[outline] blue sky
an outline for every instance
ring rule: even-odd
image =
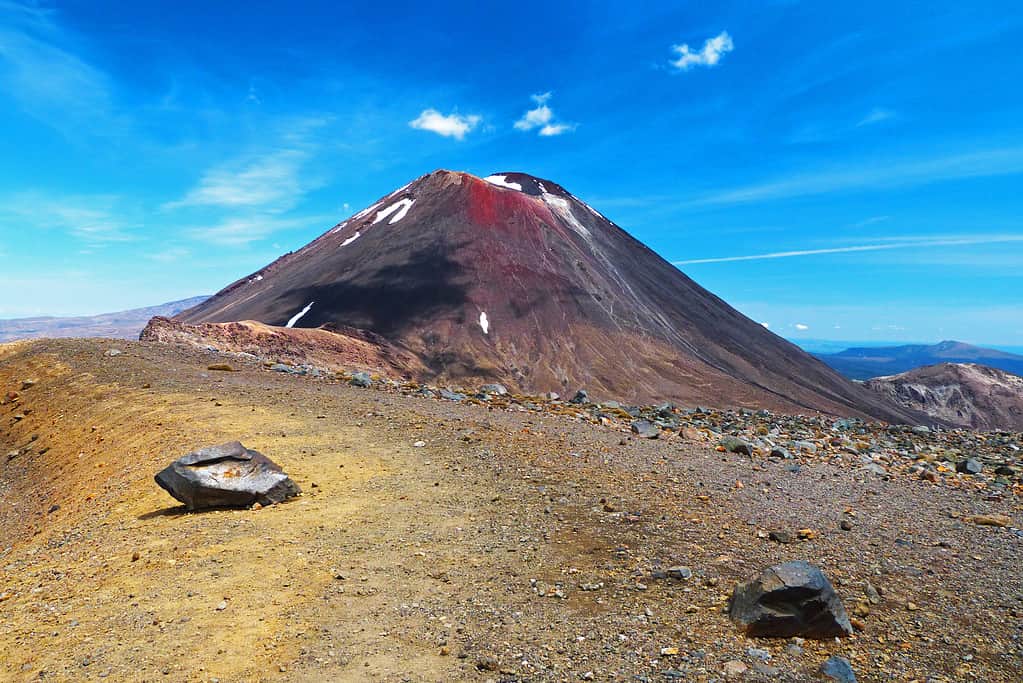
[[[1011,3],[909,2],[533,3],[244,3],[0,2],[0,317],[103,312],[209,293],[309,240],[390,190],[438,167],[481,174],[516,169],[558,181],[736,307],[784,336],[830,339],[935,341],[944,338],[1023,346],[1023,6]]]

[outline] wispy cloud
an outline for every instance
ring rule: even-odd
[[[430,108],[422,111],[418,117],[409,122],[409,126],[415,129],[429,131],[445,137],[450,137],[461,140],[481,122],[482,118],[477,115],[462,115],[454,112],[445,116],[435,109]]]
[[[180,200],[164,205],[170,209],[193,206],[208,206],[232,208],[261,207],[275,207],[276,211],[291,208],[305,193],[314,188],[314,183],[307,181],[301,173],[303,165],[309,157],[308,151],[297,149],[285,149],[268,153],[238,162],[233,162],[213,168],[204,173],[198,184]]]
[[[914,186],[949,180],[1023,173],[1023,147],[1006,147],[941,157],[875,162],[868,165],[837,170],[795,174],[786,178],[717,191],[693,201],[690,205],[719,205],[738,204],[818,195],[844,191]]]
[[[75,39],[56,22],[56,13],[31,4],[0,1],[0,91],[12,98],[25,111],[34,117],[66,133],[95,132],[95,125],[86,127],[84,123],[113,116],[111,99],[112,85],[106,74],[83,59],[75,48]]]
[[[856,124],[859,127],[868,126],[880,123],[895,118],[896,116],[895,112],[891,110],[883,108],[874,108]]]
[[[84,195],[74,196],[52,195],[41,192],[24,192],[0,198],[0,231],[9,234],[17,232],[57,230],[91,245],[132,240],[131,230],[134,226],[124,217],[129,212],[124,206],[123,200],[115,195]]]
[[[901,242],[892,242],[877,244],[855,245],[827,248],[773,252],[749,255],[739,255],[672,261],[673,265],[684,265],[762,260],[846,253],[894,250],[895,249],[918,249],[934,247],[960,246],[1011,243],[1023,243],[1023,235],[1001,235],[969,238],[905,240]]]
[[[514,128],[523,131],[529,131],[537,129],[540,136],[555,136],[575,130],[576,124],[558,121],[548,103],[552,96],[551,91],[530,96],[537,106],[529,110],[518,120],[514,124]]]
[[[222,246],[246,246],[252,243],[263,240],[277,233],[292,230],[318,228],[329,224],[332,219],[327,216],[301,216],[289,218],[283,218],[272,215],[253,215],[243,217],[233,216],[206,226],[196,227],[185,230],[187,236],[197,241]]]
[[[805,331],[809,329],[809,326],[805,324],[801,323],[795,323],[794,326],[796,330],[801,331]]]
[[[687,71],[697,66],[703,66],[712,67],[717,65],[723,56],[734,49],[733,40],[726,30],[719,34],[706,40],[700,50],[694,52],[687,44],[673,45],[671,51],[678,54],[678,59],[669,60],[670,65],[680,71]]]

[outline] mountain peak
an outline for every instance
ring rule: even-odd
[[[222,323],[249,320],[287,328],[360,329],[416,356],[424,381],[496,381],[527,392],[588,390],[628,401],[673,400],[724,405],[745,405],[799,412],[807,410],[901,418],[809,356],[740,314],[555,182],[513,170],[482,177],[440,169],[396,189],[299,250],[230,285],[207,302],[178,317],[185,323]]]

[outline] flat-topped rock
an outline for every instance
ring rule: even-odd
[[[276,463],[257,451],[245,448],[240,442],[235,441],[216,446],[206,447],[179,458],[155,476],[156,483],[191,510],[218,507],[247,507],[258,503],[264,506],[280,502],[299,494],[301,490]]]

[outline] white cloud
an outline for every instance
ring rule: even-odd
[[[893,118],[896,116],[894,112],[888,109],[882,108],[874,108],[863,118],[856,124],[859,127],[867,126],[879,123]]]
[[[445,137],[452,137],[460,141],[479,124],[482,119],[477,115],[464,115],[453,113],[445,116],[435,109],[430,108],[422,111],[417,118],[409,122],[409,126],[415,129],[430,131]]]
[[[705,41],[702,48],[698,51],[692,51],[688,44],[673,45],[671,49],[680,56],[676,59],[668,61],[674,68],[685,72],[696,66],[714,67],[719,63],[723,55],[733,50],[734,46],[731,36],[725,30],[716,36]]]
[[[801,323],[797,323],[793,326],[798,330],[801,331],[805,331],[809,329],[809,326]]]
[[[278,212],[293,207],[304,194],[315,187],[315,183],[305,180],[301,173],[303,165],[308,157],[308,153],[299,149],[285,149],[215,167],[204,173],[198,184],[180,200],[166,204],[165,208],[177,208],[193,206],[212,206],[232,208],[257,207],[271,207]]]
[[[770,330],[770,326],[769,322],[765,322],[767,321],[759,323],[765,328]]]
[[[914,239],[906,238],[901,242],[892,242],[881,244],[855,245],[829,248],[764,253],[760,254],[717,257],[672,261],[673,265],[683,265],[760,260],[831,254],[890,250],[894,249],[921,248],[1011,243],[1023,242],[1023,235],[993,235],[965,238]]]
[[[548,124],[542,127],[539,132],[540,136],[555,136],[566,132],[570,132],[575,129],[575,125],[571,124],[559,123],[557,124]]]
[[[546,137],[559,135],[575,130],[576,124],[557,121],[553,111],[547,104],[552,95],[551,91],[530,96],[537,106],[527,111],[519,120],[514,123],[514,128],[523,131],[530,131],[538,128],[538,135]]]

